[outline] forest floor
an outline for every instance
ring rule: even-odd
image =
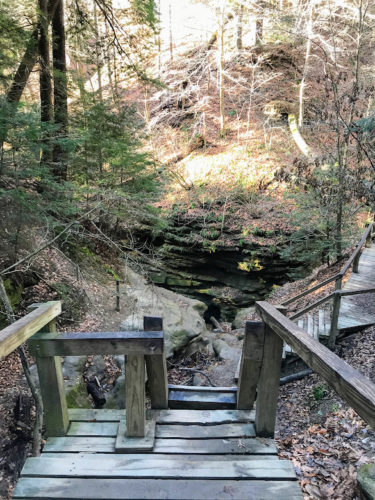
[[[314,374],[301,380],[281,387],[278,407],[276,441],[280,457],[292,460],[306,499],[359,499],[356,483],[356,470],[362,464],[374,461],[375,451],[375,435],[356,413],[332,391],[318,375]],[[0,499],[9,498],[23,462],[30,450],[31,431],[33,418],[33,410],[27,387],[22,378],[21,367],[15,352],[0,363],[0,378],[3,389],[0,396],[0,444],[1,448],[0,463]],[[108,281],[101,282],[91,277],[86,283],[90,296],[91,308],[74,327],[75,330],[118,330],[123,314],[114,312],[114,292]],[[196,368],[205,373],[216,386],[233,385],[234,374],[237,363],[221,361],[214,357],[200,354],[194,358],[181,357],[170,360],[169,378],[172,383],[191,384]],[[336,349],[336,353],[375,382],[375,327],[341,340]],[[276,291],[271,300],[276,303],[306,287],[308,281],[311,285],[335,273],[338,266],[327,268],[323,266],[307,279],[285,285]],[[238,345],[237,332],[233,331],[233,343]],[[208,382],[204,376],[201,383],[205,386]],[[368,307],[374,306],[369,300]],[[126,303],[121,305],[126,311]]]

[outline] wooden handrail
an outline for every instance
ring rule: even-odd
[[[0,331],[0,359],[6,356],[16,349],[29,338],[48,324],[61,313],[61,301],[54,301],[41,304],[34,310],[22,318]]]
[[[333,293],[337,293],[341,295],[342,296],[349,296],[362,294],[369,293],[375,293],[375,288],[363,288],[365,289],[353,290],[337,290]]]
[[[310,311],[316,307],[331,299],[335,296],[335,292],[332,292],[332,293],[318,300],[312,304],[299,311],[293,315],[289,318],[290,320],[294,320]]]
[[[359,243],[356,248],[348,259],[344,266],[340,271],[340,272],[324,281],[317,284],[310,288],[283,302],[281,305],[286,306],[307,295],[319,289],[333,281],[339,281],[341,286],[341,281],[353,262],[358,258],[361,252],[363,246],[366,242],[371,233],[374,223],[370,223],[366,229]]]
[[[51,333],[39,333],[29,340],[29,344],[30,352],[40,357],[59,356],[67,356],[115,354],[147,355],[162,354],[164,346],[164,335],[162,331],[142,332],[87,332]]]
[[[344,277],[344,276],[348,270],[354,260],[360,252],[368,237],[371,232],[373,227],[373,223],[370,223],[363,235],[359,243],[354,251],[349,258],[344,266],[339,273],[340,277]]]
[[[337,274],[324,281],[319,283],[313,287],[304,291],[288,300],[283,302],[281,305],[286,306],[299,299],[305,296],[334,281],[339,277],[339,274]]]
[[[309,335],[288,318],[283,315],[272,305],[264,301],[256,303],[257,312],[268,327],[290,346],[305,362],[310,368],[323,377],[332,388],[370,425],[375,429],[375,385],[367,378]]]

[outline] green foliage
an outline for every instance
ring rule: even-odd
[[[7,88],[9,79],[12,75],[12,70],[15,64],[17,64],[19,60],[19,51],[23,49],[28,38],[29,34],[25,28],[20,15],[20,6],[13,5],[12,1],[8,2],[0,2],[0,85],[5,89]],[[32,13],[26,8],[28,15]]]
[[[71,175],[85,199],[93,198],[99,193],[103,194],[108,192],[135,197],[140,197],[155,191],[156,185],[156,176],[152,161],[147,154],[139,151],[142,139],[140,122],[137,120],[135,110],[124,105],[115,110],[109,102],[97,102],[95,95],[85,94],[83,105],[78,107],[72,118],[73,130],[76,146],[71,162]]]
[[[8,181],[5,187],[0,187],[0,201],[10,200],[19,210],[24,212],[23,217],[24,222],[33,217],[38,217],[42,214],[46,216],[67,215],[74,213],[76,209],[75,205],[67,202],[67,195],[71,190],[72,186],[67,183],[60,183],[54,178],[49,165],[41,162],[41,151],[50,151],[54,144],[61,143],[60,139],[51,139],[57,127],[40,122],[39,110],[37,106],[19,105],[17,109],[3,97],[0,101],[0,130],[7,132],[7,142],[0,144],[0,175],[6,176]]]
[[[318,401],[322,400],[325,396],[326,395],[328,390],[326,385],[324,384],[319,384],[313,387],[313,395],[315,400]]]
[[[131,0],[131,2],[134,12],[139,23],[148,25],[152,30],[156,31],[157,29],[158,21],[156,16],[155,1],[153,0]]]
[[[310,265],[333,261],[336,256],[336,243],[337,211],[340,189],[336,165],[324,165],[315,168],[309,179],[286,192],[285,197],[293,201],[295,208],[287,216],[293,229],[292,234],[284,241],[285,245],[280,253],[284,259],[298,261]],[[353,205],[351,200],[344,200],[343,207],[342,244],[343,248],[349,244],[356,233],[355,221],[352,216]]]

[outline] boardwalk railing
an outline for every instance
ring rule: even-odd
[[[47,436],[65,436],[69,425],[69,419],[62,371],[61,356],[118,354],[127,356],[125,367],[125,377],[126,425],[124,416],[123,436],[119,435],[119,449],[132,449],[132,438],[145,438],[145,443],[138,439],[136,443],[137,448],[152,448],[154,433],[152,422],[146,421],[145,380],[145,367],[147,371],[152,409],[168,409],[168,399],[167,369],[164,348],[164,336],[161,317],[144,317],[144,332],[83,332],[57,333],[55,319],[61,312],[61,302],[51,302],[32,306],[33,311],[0,332],[0,357],[6,356],[28,339],[29,352],[35,356],[44,408],[46,431]]]
[[[342,287],[342,282],[349,269],[352,267],[354,273],[358,273],[359,262],[364,246],[369,247],[373,236],[374,223],[370,223],[364,232],[360,241],[356,248],[352,253],[339,273],[298,294],[282,303],[283,306],[287,306],[300,299],[322,288],[330,283],[335,282],[335,292],[331,293],[299,311],[291,316],[290,319],[294,320],[302,316],[315,308],[332,299],[333,299],[333,308],[330,332],[328,344],[331,349],[334,346],[338,332],[338,323],[341,300],[342,296],[354,295],[360,293],[370,293],[375,291],[374,289],[367,289],[352,291],[347,291],[343,292]]]
[[[51,329],[35,334],[29,341],[30,352],[35,356],[45,411],[46,431],[48,436],[65,436],[69,422],[62,372],[60,356],[99,355],[126,355],[125,372],[126,434],[123,438],[143,438],[152,433],[146,420],[145,379],[145,365],[148,373],[150,394],[152,409],[168,409],[168,392],[166,363],[164,351],[164,334],[162,330],[162,318],[144,317],[145,332],[83,332],[57,333],[55,329]]]
[[[22,318],[0,331],[0,359],[6,356],[15,350],[29,338],[36,333],[48,325],[53,323],[56,317],[61,314],[61,301],[54,301],[41,304],[36,304],[31,312]]]
[[[256,303],[257,311],[263,322],[247,322],[245,340],[238,387],[238,408],[250,408],[254,402],[256,392],[256,432],[258,436],[270,437],[274,435],[277,402],[280,380],[283,341],[287,343],[305,362],[309,367],[322,376],[333,389],[369,424],[375,429],[375,384],[345,362],[323,345],[317,341],[269,303],[263,301]]]

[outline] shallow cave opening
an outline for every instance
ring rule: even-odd
[[[212,325],[215,329],[215,325],[212,323],[211,319],[212,315],[216,320],[220,321],[221,317],[221,307],[216,304],[211,302],[208,306],[207,309],[204,314],[204,319],[206,323],[207,324]]]

